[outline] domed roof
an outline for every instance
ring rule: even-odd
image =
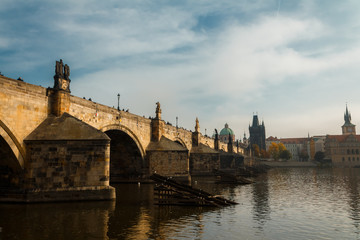
[[[225,134],[227,137],[230,133],[230,135],[234,135],[234,134],[233,130],[229,128],[229,127],[227,123],[225,124],[225,128],[223,128],[220,132],[220,136],[224,136]]]

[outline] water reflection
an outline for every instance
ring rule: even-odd
[[[149,184],[143,184],[138,187],[131,184],[125,185],[116,185],[117,191],[117,202],[116,211],[109,217],[109,228],[108,237],[111,239],[175,239],[181,237],[192,240],[194,236],[200,239],[203,231],[202,214],[214,208],[191,207],[169,206],[155,206],[153,200],[153,185]]]
[[[258,223],[258,229],[263,230],[263,227],[266,222],[266,221],[270,219],[269,193],[269,189],[268,176],[266,173],[258,178],[256,183],[252,185],[252,190],[253,212],[254,210],[253,216],[254,220]]]
[[[106,235],[108,231],[108,222],[109,216],[115,209],[115,201],[109,201],[105,202],[64,203],[32,204],[25,205],[17,204],[0,204],[0,227],[2,228],[1,239],[89,239],[106,239]]]
[[[321,169],[273,169],[258,178],[255,184],[242,186],[243,185],[214,184],[214,179],[197,179],[196,187],[215,194],[219,194],[237,201],[239,205],[221,208],[166,206],[155,206],[153,199],[153,184],[124,184],[116,185],[117,193],[116,204],[111,202],[59,203],[22,205],[18,204],[0,204],[0,226],[3,230],[0,234],[0,239],[159,239],[360,239],[360,191],[359,187],[360,169]]]
[[[349,216],[352,221],[354,226],[356,230],[357,235],[359,238],[360,232],[360,202],[359,187],[358,183],[359,179],[359,173],[358,169],[346,169],[346,175],[341,176],[346,180],[348,195],[349,215]]]

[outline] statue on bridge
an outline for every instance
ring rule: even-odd
[[[198,118],[196,118],[195,132],[199,132],[200,129],[199,122]]]
[[[71,81],[69,77],[70,75],[70,69],[68,65],[66,63],[64,67],[64,64],[62,59],[59,60],[61,61],[56,61],[55,70],[54,81],[54,89],[60,90],[64,90],[70,92],[70,87],[69,89],[70,81]]]
[[[219,150],[219,137],[217,129],[215,129],[215,135],[214,144],[214,148],[215,150]]]
[[[65,67],[61,58],[60,61],[56,61],[55,72],[55,77],[64,78],[68,80],[69,80],[70,73],[70,69],[68,65],[66,64],[65,63]]]
[[[55,76],[59,77],[63,77],[64,76],[63,67],[63,62],[61,58],[60,61],[56,61],[55,72]]]
[[[156,110],[156,119],[161,119],[161,112],[160,103],[158,102],[155,104],[157,105]]]
[[[68,65],[66,64],[65,63],[64,70],[64,78],[68,80],[69,80],[70,73],[70,69]]]

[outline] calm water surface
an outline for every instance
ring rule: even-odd
[[[0,239],[155,239],[336,239],[360,239],[360,203],[359,192],[360,169],[334,169],[297,168],[293,169],[273,169],[256,179],[256,184],[241,186],[214,184],[211,179],[192,179],[196,187],[238,201],[239,205],[221,208],[212,208],[160,206],[153,206],[153,185],[147,184],[126,184],[116,185],[117,191],[117,200],[112,202],[59,203],[53,204],[0,204]]]

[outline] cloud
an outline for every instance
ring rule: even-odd
[[[241,26],[229,29],[224,35],[226,39],[222,41],[215,65],[226,66],[230,69],[231,79],[239,75],[244,77],[247,81],[251,80],[267,78],[267,81],[277,81],[277,79],[290,74],[295,74],[314,69],[314,60],[305,56],[289,45],[295,41],[311,39],[313,36],[311,32],[320,29],[318,21],[303,21],[286,18],[264,18],[256,24],[248,26]]]
[[[150,59],[159,54],[167,53],[169,51],[202,42],[204,38],[201,34],[190,31],[195,23],[194,17],[189,13],[169,7],[162,7],[153,12],[146,9],[127,8],[93,9],[91,7],[80,13],[76,11],[74,12],[65,12],[61,15],[63,20],[54,22],[54,28],[74,45],[64,54],[71,59],[77,59],[85,65],[90,64],[97,63],[111,59],[115,60],[126,57],[145,56]]]
[[[101,79],[104,84],[104,96],[108,95],[106,86],[121,86],[121,89],[125,89],[134,106],[138,106],[139,112],[152,113],[145,109],[151,106],[143,103],[145,97],[147,102],[154,102],[159,100],[168,104],[171,109],[179,109],[163,116],[173,118],[180,110],[189,115],[194,115],[187,106],[192,106],[191,110],[205,116],[214,118],[225,114],[229,118],[236,118],[229,115],[243,101],[250,103],[255,98],[262,97],[267,85],[278,85],[288,77],[303,74],[320,71],[324,64],[320,61],[304,55],[289,46],[292,42],[302,40],[307,41],[313,39],[315,31],[321,32],[322,28],[321,24],[315,20],[302,21],[288,18],[265,17],[250,25],[228,26],[219,37],[207,42],[192,52],[183,54],[187,61],[171,65],[157,66],[150,64],[141,66],[141,70],[135,67],[128,69],[116,69],[116,66],[111,66],[96,73],[91,73],[77,80],[78,84],[88,86],[87,88],[75,87],[85,92],[91,92],[95,87],[98,91],[103,87],[96,88],[97,82]],[[139,99],[133,96],[144,96]],[[211,114],[203,112],[211,110]],[[167,46],[162,52],[166,52]]]
[[[180,117],[182,126],[193,128],[195,116],[199,117],[203,129],[221,128],[226,121],[241,135],[251,119],[251,114],[258,111],[267,124],[269,132],[304,132],[284,126],[289,122],[305,123],[312,126],[314,121],[322,121],[314,109],[322,108],[323,101],[334,107],[337,102],[351,101],[357,97],[356,88],[359,75],[357,68],[360,62],[359,45],[357,3],[348,1],[339,11],[337,2],[325,5],[311,1],[283,2],[277,15],[279,1],[228,1],[224,3],[217,1],[197,1],[167,2],[107,1],[100,4],[96,1],[75,1],[66,0],[61,2],[24,1],[20,4],[10,3],[5,7],[1,5],[0,10],[6,20],[0,20],[0,46],[2,71],[24,72],[30,76],[35,76],[41,79],[52,79],[54,60],[61,58],[71,66],[72,93],[79,96],[91,97],[94,101],[112,106],[117,104],[117,93],[121,93],[121,105],[140,115],[153,115],[156,101],[162,102],[164,120],[173,122],[176,116]],[[318,111],[324,114],[335,115],[329,111]],[[332,12],[330,18],[326,12]]]

